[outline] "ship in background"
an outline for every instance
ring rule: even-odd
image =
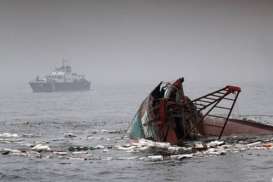
[[[30,85],[34,93],[35,92],[55,92],[74,91],[86,91],[90,90],[90,88],[91,82],[85,79],[84,75],[77,74],[72,72],[72,68],[71,66],[66,64],[64,60],[63,63],[61,67],[55,68],[55,70],[48,75],[45,76],[41,78],[38,75],[35,80],[29,82]]]

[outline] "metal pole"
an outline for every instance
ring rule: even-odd
[[[235,104],[239,95],[240,91],[238,91],[232,105],[227,117],[225,121],[224,125],[218,138],[219,139],[221,139],[223,133],[227,123],[231,114]]]

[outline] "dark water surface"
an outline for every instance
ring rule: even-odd
[[[82,146],[93,147],[104,146],[96,150],[89,150],[84,155],[89,157],[82,158],[81,152],[65,157],[43,154],[39,157],[12,155],[0,155],[0,181],[123,181],[209,181],[213,182],[220,181],[260,181],[271,182],[273,177],[273,150],[249,150],[237,153],[232,153],[222,156],[214,156],[188,159],[180,161],[166,160],[155,162],[137,160],[133,157],[144,155],[140,153],[132,153],[116,150],[114,146],[128,142],[125,131],[138,106],[154,85],[127,85],[109,85],[96,85],[91,92],[58,93],[44,93],[34,94],[25,84],[11,91],[6,89],[0,91],[0,148],[18,149],[22,150],[38,143],[45,143],[55,151],[69,151],[69,147]],[[243,91],[238,105],[235,109],[236,114],[273,114],[273,84],[262,84],[246,83],[242,85]],[[223,86],[219,84],[197,84],[186,85],[185,92],[193,98]],[[273,118],[267,118],[266,122],[273,124]],[[3,135],[4,133],[17,134],[9,137]]]

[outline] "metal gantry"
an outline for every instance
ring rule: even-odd
[[[193,100],[192,102],[195,106],[198,113],[204,112],[199,122],[198,123],[204,122],[203,121],[206,116],[217,118],[221,118],[225,120],[224,124],[218,137],[220,140],[222,136],[231,114],[238,97],[241,91],[241,88],[236,86],[232,86],[228,85],[228,86],[203,96]],[[226,116],[221,115],[209,114],[216,108],[222,110],[224,110],[228,112]],[[228,106],[223,106],[219,104],[223,102],[221,101],[227,101],[232,103]]]

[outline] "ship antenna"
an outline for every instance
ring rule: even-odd
[[[66,63],[69,61],[63,58],[62,61],[62,66],[65,67]]]

